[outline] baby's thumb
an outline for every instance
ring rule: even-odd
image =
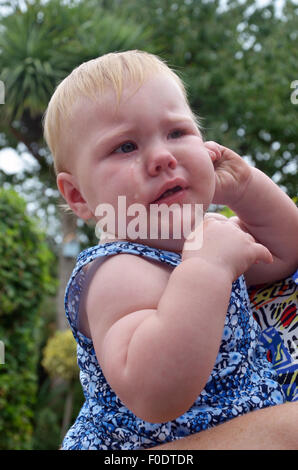
[[[256,255],[256,259],[255,264],[259,264],[259,262],[264,262],[265,264],[269,264],[273,263],[274,260],[272,255],[268,248],[267,248],[263,245],[259,243],[256,243],[257,252]]]

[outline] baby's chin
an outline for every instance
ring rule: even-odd
[[[119,220],[98,219],[95,228],[95,233],[100,243],[104,243],[120,241],[128,241],[148,245],[159,248],[177,251],[181,250],[185,241],[189,237],[191,233],[199,229],[203,222],[204,216],[210,205],[206,204],[189,204],[187,208],[188,210],[184,212],[185,207],[177,207],[176,211],[163,214],[159,213],[152,218],[151,214],[146,213],[143,218],[137,217],[123,218],[122,222]]]

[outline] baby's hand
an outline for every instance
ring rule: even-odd
[[[203,227],[203,244],[201,248],[194,251],[190,251],[187,246],[187,241],[185,242],[182,257],[182,261],[194,257],[205,260],[213,265],[220,270],[226,270],[231,277],[232,281],[236,280],[239,276],[246,272],[253,264],[258,262],[271,263],[273,260],[271,253],[266,247],[256,242],[252,235],[240,228],[240,225],[236,221],[217,214],[206,214],[204,218]]]
[[[205,146],[209,152],[213,162],[215,170],[216,181],[216,185],[213,203],[218,204],[223,204],[229,206],[233,205],[240,200],[247,186],[252,174],[252,169],[238,154],[227,148],[213,141],[205,142]]]

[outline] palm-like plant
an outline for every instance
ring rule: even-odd
[[[19,142],[24,143],[39,165],[38,178],[48,186],[56,187],[54,173],[49,171],[50,154],[43,141],[41,120],[48,102],[57,84],[75,67],[85,61],[111,51],[135,48],[146,48],[148,34],[142,27],[126,17],[119,17],[102,9],[94,0],[71,0],[66,3],[61,0],[51,0],[45,3],[40,0],[26,1],[22,9],[16,2],[13,13],[0,18],[0,79],[5,83],[5,104],[1,105],[0,126],[5,138],[0,139],[0,148],[10,146],[17,149]],[[61,288],[58,317],[58,327],[64,328],[64,312],[63,303],[64,289],[69,273],[73,266],[73,261],[60,256],[60,284]],[[60,213],[62,237],[66,238],[68,234],[76,230],[76,219],[71,218],[65,212]],[[38,196],[39,204],[48,202],[44,190]],[[24,173],[25,178],[29,178],[32,174]]]
[[[89,59],[113,50],[121,50],[133,47],[144,47],[146,39],[141,27],[126,20],[124,21],[95,7],[93,2],[70,2],[66,5],[59,0],[52,0],[46,4],[42,4],[40,0],[36,0],[33,4],[27,1],[25,11],[17,5],[13,14],[2,18],[0,33],[0,79],[5,83],[5,104],[1,109],[0,125],[6,129],[6,133],[13,135],[16,140],[24,142],[41,165],[42,163],[38,148],[41,144],[42,133],[40,124],[42,115],[52,93],[59,82],[78,64]]]

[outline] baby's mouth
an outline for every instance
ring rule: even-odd
[[[180,186],[178,185],[165,191],[154,201],[153,202],[153,203],[157,203],[159,201],[168,197],[177,192],[182,190],[183,188]]]
[[[158,188],[160,189],[150,196],[155,198],[149,204],[158,204],[162,203],[169,204],[177,202],[182,199],[188,187],[186,181],[180,177],[176,177],[166,181]]]
[[[149,204],[165,204],[169,205],[182,202],[183,199],[185,195],[186,190],[188,189],[187,187],[183,187],[179,185],[176,185],[166,190],[156,199]]]

